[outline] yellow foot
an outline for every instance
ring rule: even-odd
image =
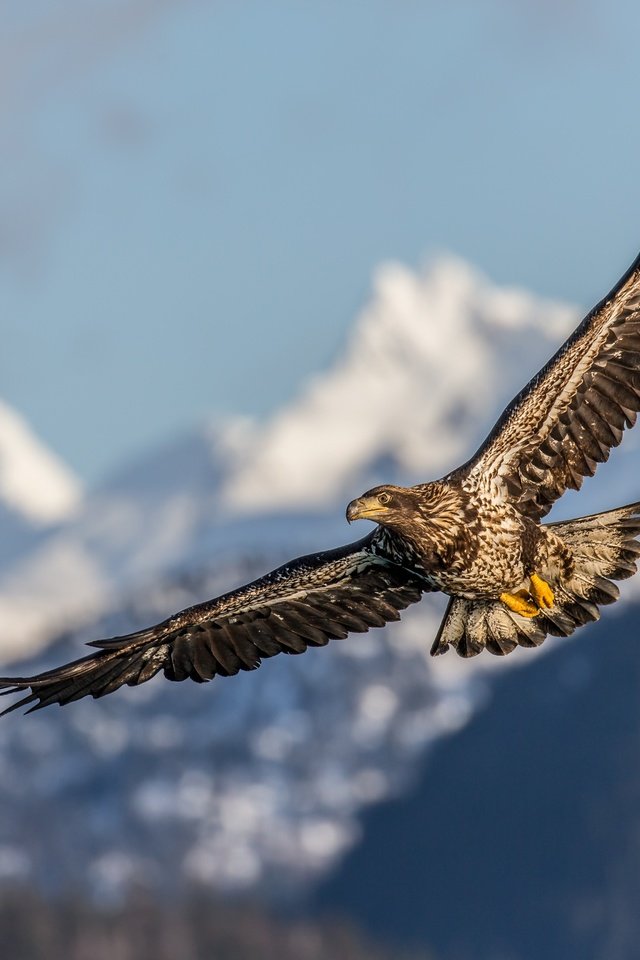
[[[540,609],[547,609],[552,607],[554,603],[554,595],[548,583],[536,574],[532,573],[530,579],[530,592],[532,598]]]
[[[530,619],[535,617],[540,614],[540,609],[532,600],[529,594],[526,591],[522,590],[514,594],[504,592],[500,596],[500,600],[512,611],[522,616]]]

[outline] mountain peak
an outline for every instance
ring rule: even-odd
[[[5,404],[0,401],[0,502],[12,513],[17,514],[31,526],[41,527],[64,520],[73,513],[80,500],[80,485],[67,467],[38,441],[23,418]]]
[[[341,358],[327,371],[315,377],[297,398],[253,432],[224,488],[227,505],[240,513],[332,503],[339,496],[354,492],[376,463],[397,463],[401,476],[426,478],[447,471],[465,457],[470,435],[479,439],[488,426],[495,403],[497,379],[505,402],[522,386],[523,344],[532,376],[576,323],[576,311],[568,306],[542,300],[522,290],[497,287],[459,258],[442,257],[416,272],[396,262],[380,265],[374,276],[373,296],[356,321]]]

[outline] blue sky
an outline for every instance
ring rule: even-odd
[[[203,418],[237,412],[263,416],[293,395],[305,378],[331,361],[368,294],[372,273],[382,260],[393,258],[415,266],[444,249],[468,258],[495,279],[589,306],[602,296],[640,248],[640,219],[637,37],[640,32],[640,6],[629,1],[522,0],[281,2],[160,0],[69,0],[62,5],[30,0],[0,12],[0,58],[5,73],[0,103],[0,142],[4,172],[0,184],[0,397],[24,413],[40,434],[90,483],[97,482],[125,458]]]

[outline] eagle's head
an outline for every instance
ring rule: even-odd
[[[349,523],[359,519],[369,519],[382,524],[393,526],[414,516],[419,507],[419,499],[414,489],[391,485],[382,485],[369,490],[360,497],[350,502],[346,510],[346,517]]]
[[[346,520],[368,519],[385,526],[411,540],[441,540],[443,533],[450,539],[452,535],[456,535],[469,521],[459,494],[451,485],[440,480],[411,487],[384,485],[373,488],[349,504],[346,511]]]

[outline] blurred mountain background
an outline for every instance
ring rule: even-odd
[[[624,270],[638,249],[637,127],[627,121],[633,105],[632,29],[640,15],[632,5],[461,4],[332,5],[110,2],[68,3],[64,11],[36,0],[0,10],[3,87],[0,122],[6,174],[0,184],[0,333],[0,652],[3,673],[31,672],[82,654],[82,641],[128,632],[260,574],[293,556],[337,545],[357,535],[344,521],[344,504],[377,481],[412,482],[441,475],[471,454],[505,405]],[[640,586],[632,580],[600,624],[505,660],[427,659],[444,603],[430,596],[390,628],[263,664],[259,671],[201,686],[153,681],[141,688],[0,723],[0,928],[12,957],[162,958],[439,958],[443,960],[626,960],[635,956],[640,892],[637,625]],[[564,497],[553,518],[589,513],[639,499],[640,437],[633,432],[581,492]]]

